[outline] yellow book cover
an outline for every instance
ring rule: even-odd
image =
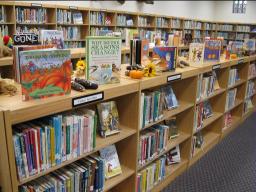
[[[147,170],[143,170],[142,173],[142,192],[146,192],[146,191],[147,181],[146,183],[147,179]]]
[[[56,165],[55,158],[55,135],[54,128],[52,127],[50,127],[50,135],[51,149],[51,154],[50,152],[51,156],[50,160],[51,158],[51,165],[52,167]]]

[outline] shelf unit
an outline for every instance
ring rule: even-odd
[[[10,190],[10,186],[14,192],[18,191],[18,186],[47,174],[96,152],[104,147],[115,143],[123,171],[123,174],[106,181],[106,183],[104,191],[131,191],[135,191],[137,173],[149,166],[155,161],[175,146],[180,145],[182,162],[171,166],[166,166],[166,176],[164,180],[155,185],[152,191],[158,191],[163,189],[171,181],[181,173],[186,170],[205,154],[216,144],[236,127],[255,110],[254,108],[246,113],[243,111],[247,84],[249,80],[248,74],[249,64],[255,62],[256,58],[255,55],[234,60],[227,60],[216,63],[206,63],[201,66],[192,66],[185,68],[178,68],[174,71],[163,73],[159,76],[137,80],[130,79],[122,75],[121,83],[117,84],[101,85],[98,90],[89,90],[84,93],[80,93],[72,91],[70,95],[26,102],[22,102],[20,93],[14,97],[0,96],[0,104],[2,111],[4,121],[0,121],[0,131],[5,131],[6,138],[1,138],[2,146],[7,145],[7,155],[2,157],[9,163],[10,170],[5,168],[4,187]],[[120,121],[121,133],[116,135],[110,136],[105,139],[97,136],[95,150],[91,152],[65,162],[42,173],[30,177],[21,181],[17,180],[17,175],[12,137],[13,133],[12,125],[67,111],[73,110],[72,105],[72,99],[78,97],[100,92],[104,92],[104,101],[109,100],[115,100],[119,111]],[[141,133],[152,125],[161,123],[163,120],[175,116],[180,135],[176,138],[168,141],[167,148],[145,164],[139,166],[137,152]],[[200,102],[209,100],[213,110],[213,116],[205,120],[201,130],[204,137],[204,143],[202,148],[196,148],[192,157],[191,155],[193,136],[196,132],[193,127],[195,108],[198,103],[196,100],[197,81],[200,74],[211,72],[217,64],[219,69],[214,69],[217,75],[220,88],[207,98],[203,98]],[[164,111],[164,116],[161,120],[154,122],[141,130],[139,121],[141,113],[139,115],[141,92],[155,89],[170,84],[179,102],[179,107],[168,111]],[[228,77],[231,67],[238,67],[240,78],[244,81],[234,86],[238,88],[237,95],[237,99],[235,105],[227,111],[225,111],[226,94],[228,90]],[[224,128],[224,117],[229,111],[232,116],[232,122],[228,127]],[[181,77],[174,81],[168,82],[167,79],[177,76]],[[95,106],[96,102],[81,107],[91,107]],[[255,95],[252,95],[253,104],[256,105]]]

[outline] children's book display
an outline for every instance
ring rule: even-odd
[[[105,102],[97,104],[97,109],[98,111],[100,124],[99,129],[100,134],[102,137],[106,137],[110,135],[115,134],[120,132],[119,123],[119,119],[117,107],[115,101],[107,101],[109,102]]]
[[[203,64],[204,52],[204,44],[200,43],[191,43],[189,49],[189,62],[196,64]]]
[[[221,40],[213,39],[206,39],[205,42],[204,56],[204,60],[205,62],[210,61],[218,61],[220,60],[221,48]]]
[[[154,47],[153,50],[153,60],[160,60],[159,62],[159,66],[162,71],[164,71],[175,70],[176,66],[177,48],[178,47]]]
[[[166,155],[166,161],[167,165],[170,165],[180,163],[181,161],[180,148],[178,144],[177,146],[170,150]]]
[[[120,82],[121,59],[121,38],[115,37],[87,37],[86,46],[87,52],[86,50],[87,55],[86,60],[87,58],[87,73],[86,78],[91,81],[98,84],[103,85],[101,84],[118,83]]]
[[[20,57],[20,74],[22,90],[22,99],[25,101],[33,99],[44,98],[51,96],[58,95],[62,95],[69,94],[71,90],[71,79],[72,67],[70,50],[32,50],[28,51],[21,51],[19,55]]]
[[[40,33],[40,37],[42,45],[52,45],[50,44],[54,45],[55,48],[60,49],[64,49],[64,40],[63,31],[53,30],[41,30]]]
[[[118,156],[117,151],[115,145],[111,145],[107,147],[100,150],[100,155],[103,160],[104,160],[105,168],[105,178],[108,179],[118,175],[122,173],[122,171]]]

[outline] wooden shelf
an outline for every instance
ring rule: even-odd
[[[64,41],[69,42],[77,42],[75,41],[85,42],[87,40],[83,39],[64,39]]]
[[[142,165],[138,167],[138,171],[140,171],[146,167],[157,159],[159,158],[172,149],[176,146],[182,143],[190,137],[190,135],[186,133],[180,131],[178,137],[174,139],[169,139],[167,145],[166,149],[161,152],[153,158]]]
[[[61,24],[62,23],[57,23],[58,26],[87,26],[90,24],[71,24],[73,23],[69,24],[65,23]]]
[[[256,76],[252,76],[247,79],[250,80],[251,80],[256,78]]]
[[[104,100],[107,100],[116,97],[128,94],[133,93],[139,90],[139,83],[135,81],[123,79],[121,77],[121,82],[116,84],[110,84],[99,86],[98,90],[86,90],[86,92],[82,92],[72,91],[70,95],[62,96],[58,96],[40,100],[35,100],[24,102],[22,100],[21,92],[12,97],[6,96],[4,95],[0,96],[0,105],[7,110],[9,110],[10,120],[12,124],[20,123],[26,121],[27,121],[48,115],[70,110],[72,109],[72,99],[78,97],[85,96],[90,94],[97,93],[103,91],[104,93]],[[17,85],[19,91],[21,89],[19,85]]]
[[[103,148],[118,142],[136,133],[136,131],[127,127],[123,126],[120,126],[121,132],[118,134],[110,136],[106,138],[103,138],[97,135],[96,138],[96,146],[94,150],[88,153],[82,155],[78,157],[64,162],[57,166],[52,167],[45,171],[35,175],[29,177],[20,181],[18,185],[22,185],[28,182],[36,179],[40,177],[48,174],[59,169],[68,165],[72,163],[96,152]]]
[[[176,115],[194,106],[194,105],[195,104],[182,101],[179,101],[179,106],[176,108],[169,110],[165,110],[163,114],[163,118],[157,121],[155,121],[151,123],[150,123],[140,130],[142,131],[148,128],[165,120],[166,119],[167,119]]]
[[[131,176],[135,173],[135,171],[123,165],[121,165],[122,172],[123,173],[119,175],[109,179],[106,179],[105,182],[104,190],[102,191],[106,192],[108,191],[115,186],[119,184],[123,181],[130,177]]]
[[[233,106],[224,112],[226,113],[232,110],[237,107],[244,102],[242,101],[244,100],[236,99],[235,102],[234,106]]]
[[[239,86],[240,85],[246,82],[246,80],[241,79],[237,81],[234,85],[230,86],[228,86],[228,89],[232,89]]]
[[[0,58],[0,68],[2,66],[6,66],[14,64],[13,63],[13,57],[2,57],[4,58]]]
[[[194,154],[192,158],[190,159],[189,166],[191,166],[192,165],[206,153],[215,145],[218,143],[220,136],[221,135],[213,132],[207,132],[204,136],[204,143],[201,148],[195,148]]]
[[[114,27],[117,26],[113,24],[109,25],[93,24],[90,24],[91,27]]]
[[[203,126],[195,131],[194,134],[202,130],[209,125],[218,119],[222,116],[222,113],[215,112],[214,111],[212,116],[208,118],[203,120]]]
[[[230,126],[226,127],[225,126],[222,130],[222,137],[223,137],[227,136],[230,132],[234,130],[234,128],[236,128],[241,121],[241,117],[233,116],[232,117],[232,122]]]
[[[225,92],[225,89],[221,88],[217,90],[216,90],[210,95],[207,97],[203,98],[196,102],[198,104],[205,101],[209,100],[209,99],[219,95]]]
[[[56,23],[16,23],[16,25],[28,25],[35,26],[36,25],[41,26],[52,25],[56,25]]]

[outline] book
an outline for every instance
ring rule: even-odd
[[[170,165],[180,163],[181,161],[180,148],[178,144],[177,146],[172,149],[168,152],[167,151],[166,157],[166,161],[167,165]]]
[[[200,43],[191,43],[189,47],[189,62],[191,62],[195,64],[203,64],[204,48],[204,44]]]
[[[158,59],[160,60],[159,67],[160,67],[162,71],[174,70],[176,67],[176,55],[177,47],[154,47],[153,50],[153,59]]]
[[[55,48],[60,49],[64,49],[64,42],[63,31],[53,30],[41,30],[40,33],[40,38],[42,45],[52,45],[50,44],[54,45]]]
[[[65,95],[71,93],[71,74],[72,68],[70,50],[33,50],[29,51],[20,51],[20,67],[21,71],[20,73],[22,92],[22,100],[26,101],[28,100],[35,99],[44,98],[57,95]]]
[[[221,45],[221,41],[219,40],[211,39],[207,39],[205,40],[204,57],[204,61],[219,61],[220,59]]]
[[[97,104],[97,109],[99,117],[99,123],[100,121],[99,127],[99,131],[101,136],[104,137],[114,134],[118,133],[120,132],[119,123],[119,117],[117,108],[116,103],[115,101],[107,101],[109,102],[104,102]]]
[[[101,158],[105,159],[104,160],[105,174],[105,178],[108,179],[113,177],[122,173],[122,171],[118,156],[115,145],[111,145],[109,146],[104,148],[99,151],[100,153]]]
[[[169,110],[175,108],[177,108],[179,105],[178,101],[171,86],[166,86],[162,88],[163,94],[164,92],[165,105],[166,107],[165,108]]]
[[[255,46],[256,42],[255,39],[244,39],[244,44],[243,48],[248,51],[255,51]]]
[[[142,66],[144,63],[144,65],[148,62],[149,58],[148,59],[149,55],[149,43],[148,39],[145,39],[141,40],[141,62]]]
[[[179,136],[179,132],[178,127],[176,121],[176,117],[172,117],[168,119],[167,119],[163,122],[165,122],[165,126],[166,124],[169,128],[169,138],[172,139],[177,138]]]
[[[204,106],[203,111],[203,118],[206,119],[212,116],[213,114],[212,108],[209,101],[205,101],[203,105],[204,105],[203,108]]]
[[[86,60],[87,58],[87,79],[92,81],[93,82],[101,85],[104,84],[115,83],[119,83],[120,81],[121,59],[121,38],[113,37],[87,37],[86,46],[87,52],[86,50],[87,55]]]

